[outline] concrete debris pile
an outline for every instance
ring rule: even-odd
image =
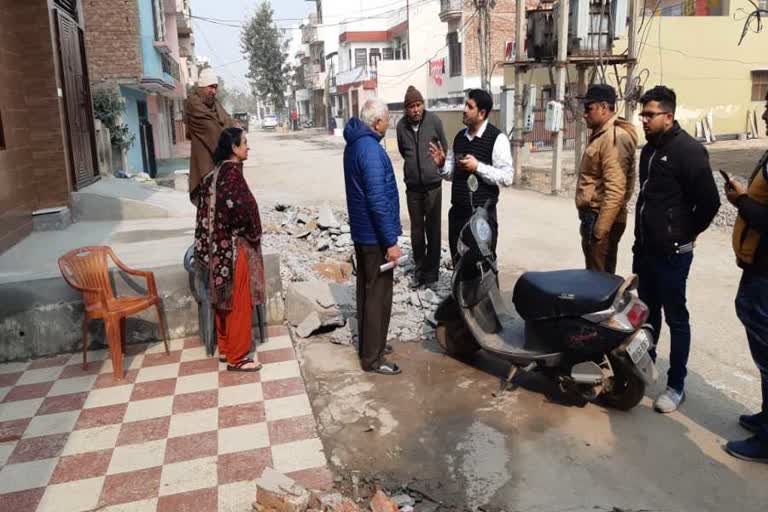
[[[281,255],[281,274],[286,287],[286,314],[289,324],[294,327],[298,335],[305,338],[317,334],[329,334],[331,342],[349,346],[357,341],[355,294],[355,265],[354,246],[345,212],[332,209],[326,205],[318,209],[296,207],[283,204],[278,204],[262,212],[265,246]],[[410,341],[433,335],[434,313],[441,301],[450,294],[451,262],[447,248],[443,248],[439,280],[428,288],[410,289],[409,283],[414,271],[414,264],[412,258],[395,269],[395,280],[389,338]],[[399,243],[405,255],[412,251],[409,237],[400,237]]]
[[[383,491],[379,490],[374,494],[367,506],[334,491],[309,491],[295,481],[271,468],[266,468],[260,478],[256,480],[256,500],[251,507],[258,512],[361,512],[370,510],[372,512],[413,512],[415,501],[409,496],[399,496],[399,501],[389,498]]]

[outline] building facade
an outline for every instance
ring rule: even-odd
[[[754,32],[748,31],[742,43],[738,44],[746,20],[738,20],[740,13],[754,11],[754,6],[746,0],[664,0],[645,9],[638,2],[638,61],[637,70],[639,93],[661,84],[676,90],[678,104],[676,116],[682,127],[692,134],[704,136],[698,126],[710,115],[712,133],[719,138],[734,138],[749,132],[749,117],[757,116],[758,123],[768,89],[768,31]],[[541,99],[542,103],[552,98],[550,78],[546,69],[541,68],[524,79],[525,83],[535,84],[544,95]],[[613,55],[623,54],[628,46],[626,34],[613,41]],[[613,70],[606,73],[606,82],[623,91],[626,85],[625,79],[619,84]],[[514,68],[507,67],[505,82],[510,89],[514,83]],[[574,83],[576,75],[576,68],[569,68],[569,75]],[[619,67],[619,77],[625,75],[624,68]],[[639,120],[632,119],[640,131]],[[761,5],[768,6],[766,0],[761,0]],[[569,90],[575,90],[573,82]]]
[[[182,43],[187,53],[191,45],[187,40],[191,33],[188,5],[182,0],[84,0],[84,10],[88,31],[86,40],[88,50],[92,89],[117,94],[126,102],[124,120],[135,139],[134,143],[127,151],[128,171],[154,173],[157,168],[157,160],[175,156],[177,144],[183,140],[183,130],[178,131],[186,89],[180,65]]]
[[[6,250],[33,230],[35,216],[62,211],[69,206],[71,191],[81,189],[97,179],[94,127],[85,53],[82,2],[74,0],[0,0],[0,86],[0,246],[0,251]]]

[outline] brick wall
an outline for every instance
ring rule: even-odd
[[[507,41],[515,41],[516,11],[516,0],[498,0],[495,7],[491,12],[491,66],[504,59],[505,46]],[[464,70],[465,76],[480,76],[480,52],[478,36],[479,19],[476,15],[465,32],[463,45],[464,59]],[[471,0],[466,0],[464,10],[464,23],[476,12]],[[494,69],[494,76],[503,75],[503,66],[499,63]],[[534,0],[525,0],[529,8],[535,7],[538,2]]]
[[[0,79],[0,113],[5,134],[6,150],[0,150],[0,251],[5,250],[27,234],[31,229],[33,211],[40,208],[68,205],[70,185],[62,128],[62,108],[58,96],[53,44],[51,37],[50,14],[47,0],[30,0],[23,2],[0,0]]]
[[[92,83],[113,82],[120,79],[139,81],[143,73],[140,40],[139,16],[137,0],[83,0],[82,4],[90,78]]]

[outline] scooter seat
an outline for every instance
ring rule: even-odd
[[[611,306],[617,292],[625,280],[611,273],[582,270],[565,270],[548,272],[527,272],[519,278],[514,288],[513,301],[518,314],[525,320],[539,320],[566,317],[576,317],[607,309]]]

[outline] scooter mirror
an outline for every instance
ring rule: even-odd
[[[468,184],[469,190],[473,193],[477,191],[479,185],[478,182],[477,177],[473,174],[471,174],[468,178],[467,182]]]

